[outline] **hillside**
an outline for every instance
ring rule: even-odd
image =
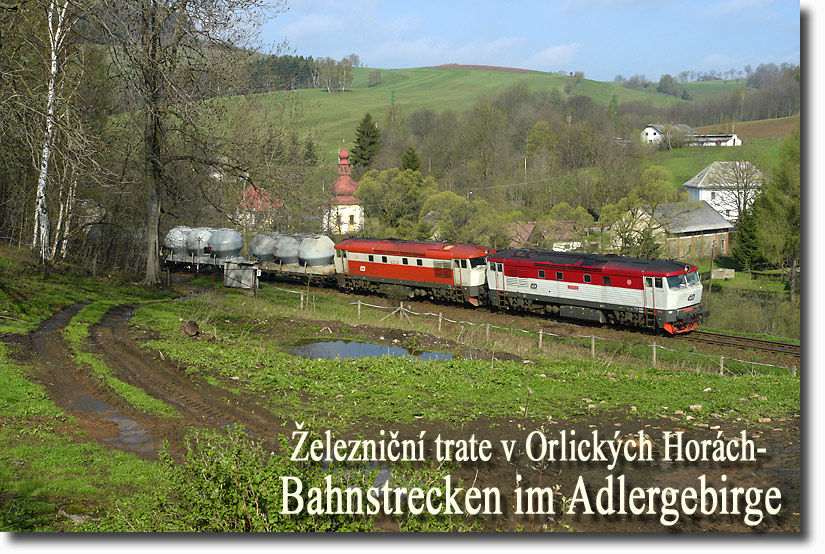
[[[319,133],[321,163],[334,163],[342,139],[353,141],[355,128],[365,113],[369,112],[381,124],[389,107],[394,103],[407,115],[424,108],[439,112],[448,109],[464,111],[481,98],[494,96],[511,87],[524,82],[531,91],[562,91],[571,78],[560,74],[502,68],[466,69],[462,66],[447,66],[404,69],[379,69],[382,83],[373,87],[368,86],[369,75],[373,68],[354,68],[352,85],[342,92],[333,90],[330,94],[326,89],[308,89],[296,91],[297,96],[303,101],[307,118],[306,123]],[[573,91],[573,95],[590,97],[598,104],[607,106],[615,94],[619,103],[634,101],[650,102],[655,106],[665,106],[682,101],[673,97],[653,92],[643,92],[629,89],[617,84],[584,79]],[[261,95],[263,107],[279,101],[281,93],[275,92]]]
[[[756,121],[740,122],[735,124],[735,129],[729,129],[721,125],[713,125],[698,127],[697,132],[705,134],[720,132],[735,132],[741,139],[766,138],[776,138],[788,136],[792,130],[800,121],[800,116],[789,117]]]

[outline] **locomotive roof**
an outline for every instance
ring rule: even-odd
[[[677,275],[695,270],[697,266],[676,260],[665,260],[631,257],[612,254],[596,254],[576,253],[523,249],[505,249],[488,256],[489,261],[505,261],[509,263],[554,269],[562,269],[564,265],[585,268],[599,273],[606,272],[617,274],[638,274],[643,271],[646,275],[659,276]]]
[[[368,239],[350,238],[335,244],[335,249],[376,254],[423,257],[439,259],[472,258],[484,256],[495,250],[480,246],[465,244],[448,243],[427,241],[416,241],[396,239]]]

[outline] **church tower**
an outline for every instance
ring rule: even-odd
[[[339,154],[338,176],[331,189],[333,197],[325,212],[323,231],[332,234],[353,234],[363,229],[365,221],[364,209],[361,201],[354,196],[358,185],[350,176],[351,166],[349,159],[349,154],[344,147]]]

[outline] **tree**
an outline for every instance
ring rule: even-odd
[[[219,147],[223,142],[217,129],[215,111],[222,107],[202,101],[219,94],[222,81],[229,80],[237,61],[231,57],[241,52],[235,47],[248,44],[254,37],[260,23],[272,12],[282,8],[282,0],[143,0],[136,2],[125,0],[100,0],[90,14],[106,31],[112,46],[110,51],[121,78],[132,94],[135,109],[139,110],[143,151],[141,157],[145,186],[145,251],[146,261],[145,284],[160,283],[159,246],[159,227],[164,208],[164,199],[175,186],[179,175],[202,175],[220,167],[222,172],[232,169],[242,176],[246,171],[226,157]]]
[[[381,133],[370,113],[366,113],[359,124],[356,129],[356,138],[352,150],[350,160],[354,168],[365,171],[370,168],[381,148]]]
[[[381,83],[381,76],[380,71],[374,70],[369,73],[368,80],[368,87],[372,87],[376,86]]]
[[[677,82],[672,76],[668,74],[663,74],[660,78],[657,88],[658,92],[669,95],[674,96],[679,96],[679,87]]]
[[[420,168],[420,160],[414,147],[410,146],[404,154],[402,158],[402,168],[405,170],[410,169],[408,170],[418,171]]]
[[[435,179],[429,176],[425,179],[419,171],[403,170],[396,167],[383,171],[371,170],[361,178],[356,196],[362,200],[367,217],[378,219],[381,224],[396,231],[399,238],[415,238],[421,209],[427,199],[439,191]]]
[[[764,180],[762,172],[750,162],[745,160],[726,162],[717,162],[714,174],[714,185],[717,189],[717,199],[714,206],[718,209],[733,210],[740,215],[745,213],[750,207],[759,194]]]
[[[50,64],[46,102],[46,112],[45,136],[41,152],[39,173],[37,182],[36,203],[34,218],[34,236],[32,247],[38,251],[41,261],[45,262],[51,259],[49,215],[46,206],[46,190],[48,182],[49,163],[52,152],[55,132],[56,111],[58,102],[57,85],[58,73],[62,64],[61,58],[67,36],[75,19],[74,13],[67,13],[69,1],[50,0],[46,9],[47,20]]]
[[[450,191],[445,191],[428,197],[422,207],[419,218],[421,223],[425,224],[430,230],[430,238],[443,241],[460,242],[466,239],[466,227],[470,212],[467,199]]]
[[[791,299],[795,296],[797,286],[796,279],[796,271],[801,262],[801,248],[800,143],[800,128],[798,124],[789,136],[783,141],[780,151],[780,161],[773,177],[766,182],[760,195],[754,206],[758,221],[756,233],[759,254],[769,263],[784,267],[789,263],[791,268],[789,280]]]
[[[732,250],[732,256],[740,267],[749,272],[759,265],[761,258],[759,252],[759,245],[757,235],[759,222],[755,214],[749,211],[742,214],[738,222],[735,238],[736,242]]]

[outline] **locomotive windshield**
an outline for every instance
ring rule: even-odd
[[[689,286],[690,285],[699,284],[699,279],[698,272],[695,271],[690,273],[672,276],[667,277],[668,287],[672,289]]]
[[[473,268],[484,266],[486,262],[486,258],[484,257],[478,257],[476,258],[471,258],[469,259],[470,267]]]

